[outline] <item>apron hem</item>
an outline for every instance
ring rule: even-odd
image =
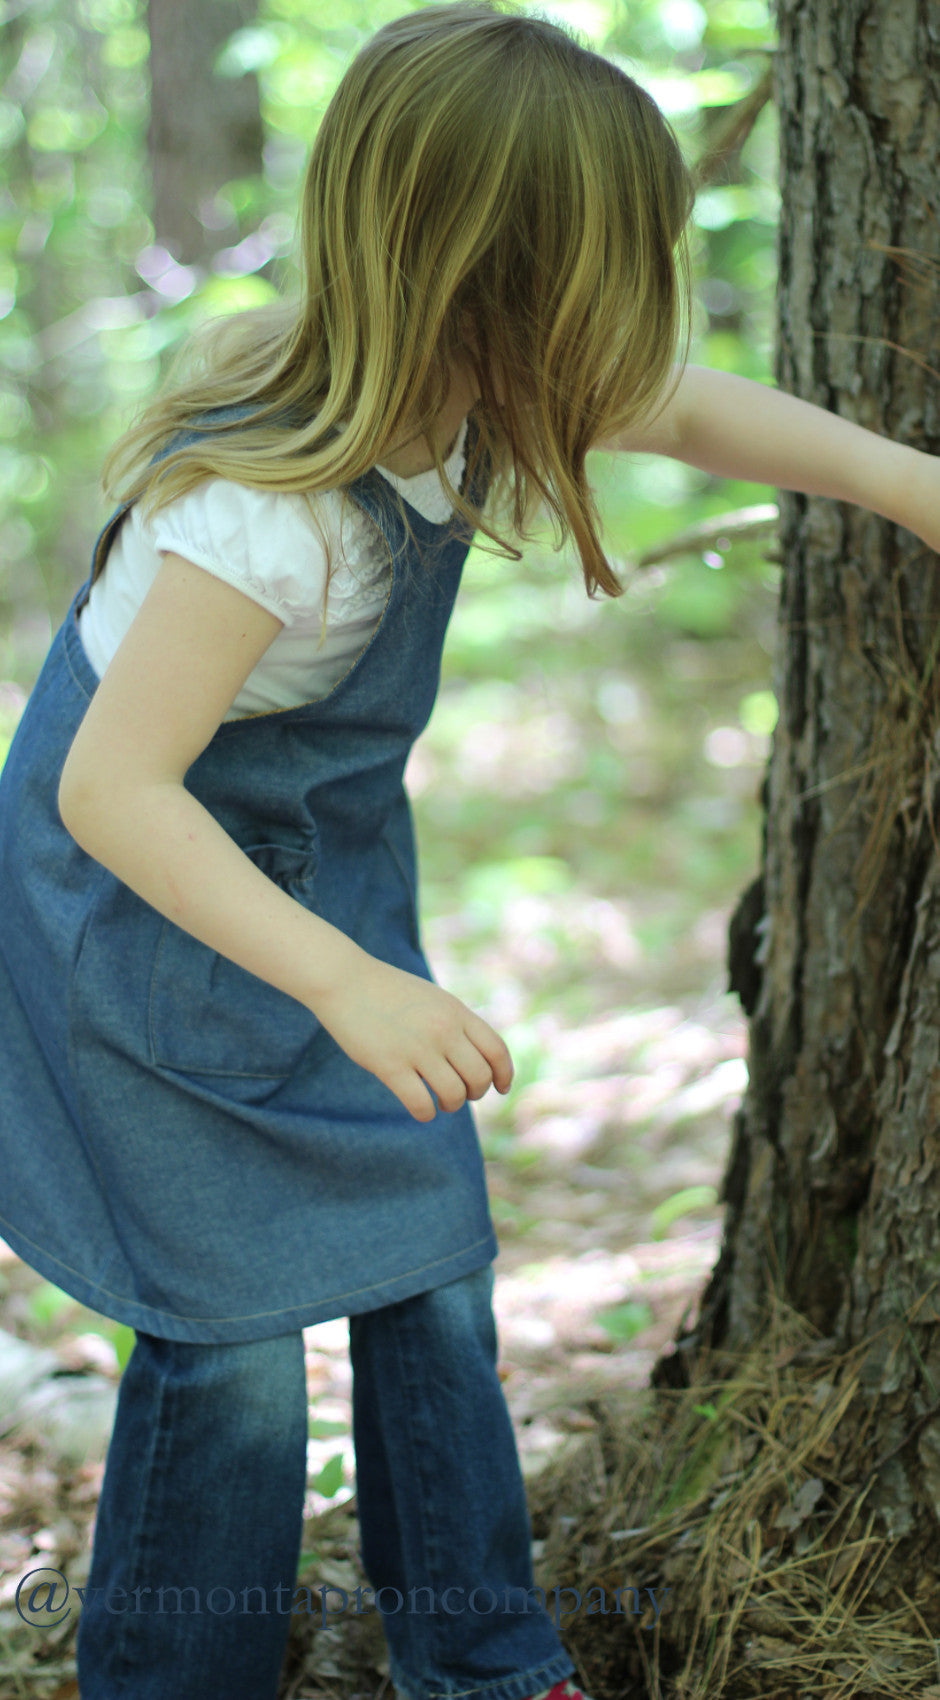
[[[184,1317],[111,1292],[35,1244],[0,1215],[3,1240],[25,1264],[87,1308],[114,1321],[157,1337],[196,1344],[237,1343],[274,1337],[323,1322],[379,1309],[447,1284],[487,1266],[498,1254],[498,1242],[494,1231],[457,1252],[366,1287],[274,1311],[224,1317]]]

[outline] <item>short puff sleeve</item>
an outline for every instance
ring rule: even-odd
[[[327,575],[323,544],[305,495],[254,488],[219,478],[208,480],[153,514],[142,526],[145,537],[157,552],[174,552],[242,591],[288,626],[320,614]]]

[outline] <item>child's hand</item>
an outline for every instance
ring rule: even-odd
[[[483,1096],[492,1083],[500,1093],[508,1092],[513,1076],[512,1060],[504,1041],[488,1024],[454,996],[431,983],[359,951],[355,972],[316,997],[315,1015],[347,1054],[388,1086],[414,1118],[425,1123],[437,1114],[428,1087],[436,1094],[440,1108],[451,1112]]]

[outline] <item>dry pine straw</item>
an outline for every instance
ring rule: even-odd
[[[866,1501],[875,1479],[871,1400],[860,1393],[860,1368],[870,1342],[839,1356],[795,1313],[775,1299],[757,1348],[737,1360],[716,1352],[700,1361],[689,1390],[647,1390],[612,1407],[595,1405],[596,1430],[560,1454],[529,1486],[534,1532],[542,1540],[537,1579],[546,1592],[560,1586],[576,1589],[584,1605],[561,1625],[585,1688],[599,1700],[740,1700],[751,1696],[806,1697],[940,1700],[940,1586],[910,1549],[886,1538]],[[636,1588],[646,1610],[636,1616],[629,1588]],[[657,1621],[644,1590],[651,1587],[661,1610]],[[912,1571],[923,1579],[913,1591],[904,1587]],[[616,1588],[623,1588],[623,1613],[615,1613]]]

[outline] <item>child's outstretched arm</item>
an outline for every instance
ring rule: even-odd
[[[857,504],[909,529],[940,551],[940,460],[876,434],[837,415],[774,388],[729,373],[687,365],[671,402],[648,427],[596,445],[600,449],[658,453],[686,462],[716,476],[744,480]]]
[[[482,1096],[492,1083],[504,1093],[512,1081],[512,1062],[502,1038],[481,1018],[436,985],[377,960],[332,926],[303,907],[259,870],[183,783],[186,772],[210,740],[247,678],[281,628],[280,620],[239,591],[179,556],[169,554],[93,697],[63,767],[59,791],[60,817],[78,843],[154,908],[211,948],[309,1007],[350,1057],[382,1080],[419,1122],[435,1115],[430,1086],[445,1111]]]

